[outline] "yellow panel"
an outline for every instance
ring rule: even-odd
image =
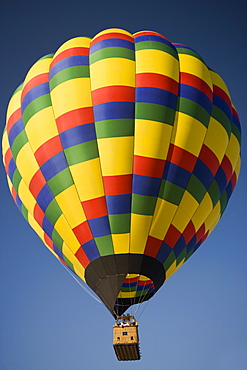
[[[128,292],[121,292],[120,290],[120,294],[119,292],[118,298],[132,298],[136,297],[136,291]],[[140,299],[141,301],[141,298]]]
[[[172,78],[178,82],[179,77],[178,68],[179,67],[177,59],[170,55],[160,50],[148,49],[145,49],[136,51],[136,73],[156,73],[164,75]]]
[[[67,245],[63,245],[63,248],[62,248],[64,256],[72,263],[77,275],[84,281],[85,281],[84,275],[85,271],[84,267],[83,267],[79,261],[75,256],[73,252],[69,249]]]
[[[190,220],[190,217],[180,208],[182,207],[178,207],[177,211],[176,212],[173,221],[172,219],[172,224],[182,233],[188,224]]]
[[[229,144],[226,151],[226,155],[231,163],[234,169],[238,161],[240,151],[240,147],[239,142],[236,138],[235,135],[231,134]]]
[[[174,143],[177,146],[197,156],[198,156],[205,137],[207,131],[206,127],[197,120],[192,117],[180,112],[179,111],[178,117],[178,121],[177,130]]]
[[[59,233],[60,236],[68,246],[70,250],[74,253],[77,251],[80,246],[80,244],[67,222],[63,214],[58,218],[54,226],[55,230]]]
[[[76,227],[78,225],[86,220],[86,217],[79,198],[75,185],[72,185],[56,196],[55,198],[58,204],[64,215],[71,227],[72,228]]]
[[[51,250],[45,242],[44,236],[44,232],[43,230],[34,218],[32,214],[30,213],[28,213],[28,222],[29,224],[32,228],[37,234],[45,244],[49,250]]]
[[[146,243],[148,236],[148,234],[152,219],[152,216],[133,214],[132,212],[131,217],[131,228],[130,249],[130,253],[143,253],[145,249]]]
[[[21,104],[21,98],[22,90],[20,90],[11,97],[8,107],[7,112],[6,119],[6,121],[7,123],[10,117],[16,110],[20,108]]]
[[[220,214],[221,207],[220,205],[220,201],[218,201],[214,208],[205,221],[205,224],[206,230],[210,230],[211,226],[214,224],[215,220],[219,218]]]
[[[58,134],[56,123],[53,115],[53,111],[52,107],[48,107],[41,110],[31,117],[26,126],[25,129],[29,141],[33,151],[34,152],[43,144]]]
[[[240,170],[241,164],[241,159],[239,155],[236,165],[235,170],[237,178],[239,177]]]
[[[71,39],[66,42],[63,44],[61,46],[57,51],[54,56],[53,59],[59,54],[68,49],[73,48],[82,47],[89,48],[91,40],[90,38],[84,37],[78,37]]]
[[[230,94],[228,89],[225,83],[221,77],[215,72],[210,70],[209,72],[210,72],[212,80],[214,84],[215,85],[221,88],[228,96],[230,99]]]
[[[220,220],[221,216],[219,215],[214,219],[213,223],[211,223],[210,227],[208,231],[209,231],[208,235],[210,235],[213,230]]]
[[[76,79],[71,79],[64,82],[56,86],[51,92],[51,96],[54,112],[55,118],[57,118],[61,115],[69,111],[85,107],[92,106],[92,101],[90,91],[91,91],[90,78],[74,78]]]
[[[70,170],[77,190],[79,195],[80,200],[83,201],[93,199],[104,195],[104,190],[102,180],[101,170],[100,166],[99,157],[91,160],[83,162],[70,166]]]
[[[107,29],[102,31],[95,35],[93,39],[91,40],[93,40],[98,37],[105,34],[112,33],[118,33],[123,34],[128,36],[133,37],[132,34],[125,30],[117,28],[109,28],[111,29]]]
[[[197,58],[193,56],[186,54],[179,54],[180,67],[180,71],[194,75],[202,79],[208,84],[211,89],[212,90],[213,90],[213,86],[211,76],[207,67],[204,63]]]
[[[228,144],[229,140],[228,134],[224,128],[218,121],[211,117],[210,120],[206,136],[204,142],[205,145],[212,150],[212,151],[217,157],[220,163],[222,160]]]
[[[27,74],[25,79],[24,82],[24,86],[33,78],[40,74],[49,72],[49,68],[52,61],[52,57],[50,58],[48,58],[42,59],[38,61],[32,66]]]
[[[192,218],[192,221],[195,227],[196,231],[198,231],[201,226],[212,210],[213,208],[213,204],[211,198],[208,193],[206,193],[200,204]]]
[[[157,201],[154,214],[152,223],[149,235],[161,240],[163,240],[171,223],[176,211],[178,207],[177,206],[162,199],[158,198]]]
[[[181,201],[179,205],[179,208],[183,210],[188,216],[191,219],[199,204],[193,196],[186,190],[185,191]]]
[[[113,243],[114,249],[114,253],[116,254],[129,253],[129,250],[130,234],[128,233],[124,234],[113,234],[111,235]]]
[[[36,200],[35,199],[25,184],[23,180],[21,180],[19,184],[18,190],[18,194],[22,202],[27,209],[32,215],[36,204]]]
[[[171,135],[173,127],[159,122],[149,120],[135,119],[135,140],[134,151],[135,155],[161,159],[166,159],[168,150],[169,148]]]
[[[30,146],[28,142],[20,149],[20,150],[17,155],[16,162],[17,167],[21,175],[27,186],[29,186],[29,184],[34,175],[39,169],[39,167],[36,161]]]
[[[98,140],[98,144],[100,156],[102,172],[103,176],[119,175],[128,174],[132,173],[133,159],[133,150],[134,138],[126,136],[127,137],[119,137],[100,139]]]
[[[92,90],[107,86],[119,85],[135,87],[135,62],[131,60],[123,58],[107,58],[98,61],[90,65],[91,86]],[[104,71],[104,73],[101,72]]]
[[[9,143],[6,129],[3,134],[2,141],[2,151],[4,166],[6,165],[5,160],[5,155],[7,151],[9,148]]]

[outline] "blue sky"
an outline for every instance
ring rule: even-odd
[[[27,71],[35,61],[44,55],[55,51],[64,41],[77,36],[92,36],[104,29],[114,27],[124,28],[132,33],[147,29],[159,32],[172,41],[186,44],[196,50],[211,68],[218,72],[226,82],[240,117],[243,132],[242,147],[243,162],[239,181],[221,221],[211,235],[193,256],[160,290],[146,306],[139,320],[142,361],[123,363],[117,361],[112,349],[112,318],[105,308],[86,294],[44,246],[17,209],[8,191],[3,165],[0,163],[0,225],[1,229],[0,258],[0,370],[76,370],[113,369],[226,370],[241,370],[247,368],[247,298],[246,187],[247,183],[246,146],[246,49],[245,44],[247,36],[246,23],[247,5],[241,0],[230,1],[210,0],[205,2],[193,0],[119,1],[52,0],[48,1],[8,0],[1,3],[0,10],[1,73],[0,126],[2,131],[4,127],[7,104],[12,93],[22,81]]]

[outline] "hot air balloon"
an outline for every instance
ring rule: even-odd
[[[220,219],[236,184],[240,169],[240,123],[225,83],[217,73],[210,69],[196,52],[183,44],[173,43],[159,33],[148,31],[137,32],[133,35],[121,29],[108,29],[97,34],[94,38],[78,37],[65,42],[55,53],[44,56],[33,65],[9,102],[6,127],[3,136],[3,159],[10,191],[20,211],[51,252],[98,295],[112,315],[118,320],[130,306],[150,299],[164,283],[198,248],[209,235]],[[137,335],[133,343],[123,341],[117,333],[114,344],[119,360],[139,358],[139,353],[133,355],[139,340]],[[118,339],[126,350],[128,343],[130,351],[122,353],[118,348]]]

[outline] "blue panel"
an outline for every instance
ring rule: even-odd
[[[94,112],[95,121],[109,120],[112,119],[133,119],[134,115],[135,103],[131,102],[111,102],[107,103],[104,103],[93,106]]]
[[[196,241],[196,236],[195,234],[187,245],[187,254],[195,247]]]
[[[175,50],[177,49],[166,39],[158,35],[147,34],[145,35],[141,35],[136,37],[135,39],[135,43],[150,41],[152,41],[162,43],[169,46]]]
[[[47,184],[45,184],[39,193],[37,197],[37,202],[42,210],[45,212],[49,204],[50,204],[54,197],[52,193]]]
[[[142,102],[156,104],[169,107],[170,108],[174,110],[176,110],[177,99],[176,95],[168,91],[162,89],[151,87],[137,87],[136,90],[136,102]]]
[[[90,261],[94,261],[93,260],[100,257],[100,255],[96,244],[94,239],[91,240],[82,245],[82,247],[87,256]]]
[[[127,214],[131,212],[131,194],[123,194],[119,195],[110,195],[106,196],[106,200],[108,212],[109,215],[118,214]]]
[[[117,47],[122,48],[129,49],[134,51],[134,42],[118,38],[111,38],[109,39],[101,40],[90,47],[90,55],[94,53],[96,51],[106,48],[113,47]]]
[[[22,212],[22,204],[23,204],[18,194],[17,193],[16,200],[16,204],[21,212]]]
[[[186,247],[186,243],[184,238],[183,235],[181,235],[175,245],[173,249],[173,250],[175,254],[177,258],[185,248]]]
[[[168,162],[167,162],[164,173],[163,178],[164,179],[176,185],[182,187],[180,188],[186,189],[190,178],[191,174],[190,172],[172,163]]]
[[[42,228],[47,235],[52,239],[52,235],[54,228],[54,227],[47,217],[45,215],[42,223]]]
[[[92,233],[95,238],[104,236],[109,235],[111,234],[110,229],[109,223],[108,216],[104,216],[102,217],[101,217],[93,219],[89,219],[88,222]]]
[[[49,76],[50,79],[59,72],[64,69],[76,66],[88,66],[89,64],[89,59],[88,55],[77,55],[75,56],[71,56],[63,59],[58,62],[52,67],[50,71]]]
[[[54,252],[62,259],[63,259],[63,255],[60,249],[54,244],[53,243]]]
[[[227,183],[227,178],[224,171],[223,171],[222,167],[219,167],[219,168],[216,174],[215,179],[220,189],[220,194],[222,194],[226,187]]]
[[[123,283],[122,287],[129,288],[129,287],[133,287],[137,286],[138,282],[139,281],[134,281],[136,282],[128,283]]]
[[[14,174],[14,173],[17,168],[16,164],[13,158],[12,158],[9,163],[8,168],[8,175],[10,178],[12,182]]]
[[[8,135],[8,138],[10,147],[12,147],[12,145],[15,139],[24,129],[24,127],[22,119],[19,119],[12,127]]]
[[[231,123],[232,119],[232,113],[231,109],[224,99],[215,94],[213,96],[213,104],[223,111],[227,116]]]
[[[135,194],[158,197],[156,196],[158,196],[161,183],[161,179],[159,178],[150,177],[146,176],[138,175],[134,174],[133,177],[133,188],[132,192]]]
[[[48,82],[44,83],[43,83],[34,87],[27,93],[22,101],[21,106],[22,113],[23,113],[27,106],[34,100],[44,95],[46,95],[50,93],[49,84]]]
[[[166,260],[169,255],[172,251],[173,250],[167,243],[163,242],[162,243],[160,249],[156,257],[157,260],[163,264]]]
[[[41,170],[46,180],[47,181],[48,181],[57,174],[61,172],[63,170],[68,167],[68,165],[65,157],[64,152],[60,152],[51,158],[40,167]]]
[[[204,108],[209,114],[211,114],[212,106],[212,104],[210,100],[203,92],[196,88],[188,85],[182,84],[180,84],[180,94],[179,92],[180,97],[188,99],[198,104]]]
[[[232,182],[230,181],[227,186],[225,190],[226,190],[228,201],[231,196],[233,191],[233,189]]]
[[[72,128],[65,131],[60,134],[60,137],[62,145],[64,149],[71,147],[75,145],[94,140],[96,139],[95,127],[94,123],[90,123],[83,125]]]
[[[208,189],[212,181],[214,176],[213,175],[209,168],[207,167],[205,163],[198,158],[194,169],[193,172],[194,175],[199,179],[206,189]]]

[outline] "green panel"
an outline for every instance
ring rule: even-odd
[[[22,204],[22,214],[26,220],[27,222],[28,220],[28,211],[24,204]]]
[[[61,216],[62,212],[55,199],[53,199],[50,203],[45,212],[46,217],[47,217],[52,224],[55,225],[56,222],[60,216]]]
[[[90,56],[90,64],[92,64],[100,60],[107,58],[122,58],[132,60],[134,61],[135,59],[135,54],[134,50],[126,49],[128,48],[118,47],[107,47],[109,48],[104,48],[96,51],[92,54]]]
[[[182,198],[185,191],[186,190],[170,182],[163,179],[162,180],[161,185],[159,193],[159,197],[173,204],[178,205],[180,204]]]
[[[204,60],[194,51],[193,50],[181,47],[177,47],[178,56],[180,54],[185,54],[190,55],[198,59],[204,63],[205,64]],[[174,45],[175,47],[177,46],[175,45]]]
[[[149,289],[143,289],[145,290],[137,291],[136,292],[136,297],[144,296],[144,295],[148,293]]]
[[[189,259],[194,252],[194,248],[193,247],[187,255],[186,254],[185,261],[187,261]]]
[[[166,259],[166,260],[163,265],[166,272],[169,268],[173,263],[176,259],[176,257],[174,251],[171,251],[171,252],[167,258]]]
[[[179,265],[182,261],[182,260],[186,258],[186,246],[177,258],[177,265]]]
[[[55,87],[64,82],[71,79],[80,78],[86,78],[90,77],[89,71],[89,67],[87,66],[74,66],[62,70],[52,77],[49,83],[50,88],[51,92]]]
[[[50,189],[54,196],[55,197],[60,193],[69,187],[74,184],[73,180],[71,176],[70,170],[67,168],[66,168],[60,172],[48,181],[48,185]]]
[[[157,41],[153,41],[149,40],[151,41],[147,41],[139,42],[135,43],[135,49],[136,51],[145,49],[149,49],[160,50],[165,52],[171,55],[175,58],[178,59],[178,56],[176,50],[168,45]]]
[[[224,212],[228,202],[228,198],[226,190],[225,190],[221,196],[220,200],[221,210],[221,216]]]
[[[207,190],[198,178],[193,174],[192,174],[190,178],[189,182],[186,189],[197,201],[200,204]]]
[[[162,105],[150,103],[136,103],[135,105],[136,109],[135,118],[138,119],[143,119],[161,122],[168,124],[172,126],[174,125],[175,110],[172,109],[168,107]]]
[[[13,143],[11,149],[14,160],[17,156],[20,150],[28,141],[27,135],[26,135],[25,131],[22,131],[15,139]]]
[[[99,156],[97,142],[96,140],[86,142],[68,148],[64,150],[65,155],[69,166],[96,158],[100,157]]]
[[[109,216],[110,227],[111,229],[112,234],[116,234],[129,233],[130,231],[130,214],[128,213],[129,214],[110,215]]]
[[[137,194],[133,194],[132,197],[132,207],[131,212],[135,214],[146,215],[153,215],[157,199],[157,197],[151,196],[146,196]]]
[[[40,58],[39,60],[48,59],[53,59],[54,54],[49,54],[47,55],[46,55]]]
[[[238,127],[233,123],[232,124],[232,132],[239,142],[240,145],[241,143],[241,133]]]
[[[181,112],[194,118],[200,122],[207,128],[209,123],[210,116],[209,114],[202,106],[195,102],[185,98],[180,97],[179,100],[179,106],[178,110]]]
[[[97,138],[100,139],[100,138],[117,137],[130,136],[134,136],[134,120],[132,119],[113,119],[111,120],[107,120],[99,121],[95,123],[96,129]]]
[[[22,179],[22,178],[18,170],[19,169],[16,169],[13,176],[12,181],[12,185],[13,183],[14,188],[18,194],[18,189],[20,182]]]
[[[30,103],[26,108],[23,113],[23,120],[25,127],[28,122],[30,118],[38,112],[52,105],[51,104],[50,94],[46,94],[37,98]]]
[[[95,241],[98,249],[101,256],[110,255],[114,254],[113,244],[112,243],[112,239],[110,235],[105,235],[107,236],[97,237],[96,236]]]
[[[63,255],[63,259],[64,261],[73,272],[74,272],[74,267],[72,263]]]
[[[215,206],[220,198],[220,189],[215,179],[214,179],[211,184],[208,190],[208,192],[211,198],[213,203],[213,207]]]
[[[53,229],[52,236],[52,240],[57,247],[62,251],[63,240],[55,229]]]
[[[231,123],[229,119],[225,113],[219,108],[217,106],[213,105],[212,107],[212,111],[211,116],[219,122],[225,129],[228,135],[228,137],[230,137],[231,131]]]
[[[130,286],[128,287],[123,287],[121,288],[121,292],[131,292],[136,291],[137,286]]]

